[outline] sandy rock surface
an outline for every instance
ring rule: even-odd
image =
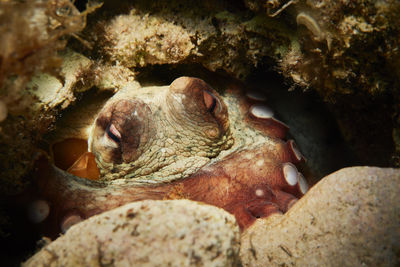
[[[43,108],[54,108],[58,105],[62,105],[62,108],[66,108],[69,104],[75,100],[74,91],[74,87],[77,81],[77,74],[80,70],[88,70],[92,63],[89,59],[78,53],[70,51],[67,51],[63,56],[63,62],[61,70],[64,80],[62,81],[56,77],[46,73],[40,73],[33,77],[27,87],[28,87],[29,92],[36,96],[40,100],[35,104],[38,105],[38,109]],[[92,84],[89,82],[85,89],[89,89]]]
[[[264,15],[246,16],[241,12],[229,12],[227,8],[214,1],[210,6],[200,2],[196,3],[184,1],[170,2],[154,2],[149,5],[148,1],[138,1],[131,5],[129,14],[117,15],[110,21],[100,23],[102,30],[89,30],[92,36],[100,45],[100,53],[104,55],[105,60],[118,63],[125,67],[130,68],[144,67],[156,64],[199,64],[212,71],[223,70],[235,77],[242,79],[249,75],[254,67],[261,63],[262,59],[267,56],[277,58],[295,42],[292,37],[294,33],[285,25],[279,21],[272,21]]]
[[[400,200],[400,171],[396,169],[368,167],[353,167],[340,170],[326,177],[316,185],[286,214],[273,216],[263,220],[259,220],[244,233],[242,237],[241,258],[243,266],[397,266],[400,262],[399,256],[400,246],[400,208],[398,204]]]
[[[186,200],[173,200],[169,201],[145,201],[132,203],[91,218],[70,228],[66,234],[45,247],[26,262],[22,266],[231,266],[236,264],[239,248],[239,229],[233,216],[218,208]]]

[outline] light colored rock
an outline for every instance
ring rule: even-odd
[[[63,89],[63,85],[60,80],[55,77],[45,73],[41,73],[41,74],[34,76],[28,85],[28,87],[33,94],[40,100],[39,104],[43,103],[49,105],[47,106],[53,107],[58,104],[64,100],[63,98],[64,94],[60,97],[57,97],[58,93]],[[69,93],[72,95],[72,92]]]
[[[116,61],[120,61],[129,67],[144,66],[147,64],[166,64],[177,63],[183,60],[190,55],[191,51],[194,47],[191,41],[189,34],[180,26],[172,22],[166,22],[154,17],[147,15],[143,17],[134,14],[129,16],[117,16],[105,30],[110,34],[106,35],[107,41],[112,43],[108,51]]]
[[[94,82],[96,87],[101,90],[106,90],[117,91],[122,88],[127,87],[137,87],[141,85],[135,80],[135,75],[132,71],[127,68],[120,65],[110,65],[104,64],[106,65],[97,65],[97,67],[93,69]]]
[[[149,3],[145,1],[137,1],[128,14],[116,16],[110,21],[100,23],[105,28],[101,31],[92,30],[96,34],[96,42],[99,43],[106,60],[120,64],[128,68],[144,67],[157,64],[200,64],[212,71],[223,70],[239,78],[243,79],[250,74],[252,69],[263,61],[266,56],[274,58],[281,58],[281,52],[291,47],[293,43],[297,44],[297,40],[288,34],[289,29],[282,22],[269,20],[265,15],[250,16],[244,16],[240,13],[228,11],[227,7],[222,7],[217,3],[210,3],[211,8],[207,9],[202,2],[197,3],[184,1],[159,3],[153,5],[158,7],[153,10],[147,8]]]
[[[398,266],[400,262],[400,170],[369,167],[354,167],[343,169],[326,177],[317,184],[284,215],[276,215],[263,220],[259,220],[242,235],[242,245],[240,254],[243,266]]]
[[[64,80],[62,81],[61,79],[46,73],[39,73],[35,75],[27,86],[29,92],[38,98],[39,102],[36,104],[39,108],[43,105],[51,109],[62,104],[62,108],[66,108],[69,104],[75,100],[74,92],[76,83],[79,78],[79,75],[88,70],[92,64],[92,61],[80,54],[69,50],[62,55],[63,61],[60,74]],[[92,81],[86,81],[86,86],[79,91],[83,91],[89,89],[92,85]]]
[[[239,247],[239,230],[234,217],[223,210],[215,207],[201,204],[187,200],[149,201],[131,203],[108,212],[90,218],[71,227],[66,234],[45,247],[26,262],[22,266],[158,266],[231,266],[237,263]]]
[[[39,73],[32,77],[31,81],[27,85],[28,92],[40,100],[36,104],[38,108],[53,109],[59,106],[64,109],[75,101],[75,94],[85,91],[95,86],[100,90],[118,91],[121,88],[128,86],[140,86],[136,80],[133,72],[123,66],[102,64],[93,61],[81,54],[71,50],[67,50],[62,53],[63,62],[59,73],[59,77],[46,73]]]

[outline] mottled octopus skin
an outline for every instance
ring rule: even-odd
[[[129,181],[114,182],[93,181],[80,178],[59,169],[45,160],[38,161],[38,186],[41,197],[50,203],[51,211],[49,216],[44,223],[53,227],[53,234],[60,232],[60,228],[65,228],[69,218],[79,218],[83,219],[130,202],[148,199],[175,199],[184,198],[202,202],[220,207],[235,215],[241,229],[247,228],[258,218],[265,217],[277,212],[285,213],[295,201],[305,193],[306,189],[301,188],[299,181],[305,178],[297,170],[295,165],[303,163],[304,159],[296,148],[293,140],[287,141],[283,140],[289,127],[274,118],[266,116],[260,116],[251,111],[253,106],[262,104],[260,99],[246,96],[241,90],[233,86],[224,92],[222,99],[227,99],[227,96],[237,100],[236,106],[227,105],[227,109],[236,108],[240,118],[246,127],[254,133],[256,142],[250,144],[240,139],[236,132],[245,129],[235,129],[241,124],[230,121],[230,126],[235,144],[224,155],[220,155],[192,174],[184,178],[173,180],[169,182],[145,185],[134,184]],[[296,181],[293,185],[289,184],[284,174],[285,168],[295,171]],[[196,79],[185,77],[179,79]]]

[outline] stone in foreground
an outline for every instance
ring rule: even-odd
[[[71,227],[66,234],[45,247],[26,262],[22,266],[194,266],[231,266],[237,263],[239,247],[239,229],[233,216],[221,209],[187,200],[176,200],[154,201],[150,200],[131,203],[88,219]]]
[[[262,220],[258,220],[243,234],[240,254],[243,266],[398,266],[400,262],[400,171],[396,169],[387,169],[368,167],[354,167],[340,170],[324,178],[317,184],[284,215],[275,215]]]

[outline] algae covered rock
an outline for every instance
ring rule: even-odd
[[[2,41],[0,43],[0,160],[2,164],[0,174],[0,190],[5,196],[20,192],[27,184],[27,174],[31,170],[37,150],[37,145],[44,133],[50,130],[57,111],[44,108],[48,102],[57,103],[60,97],[53,99],[45,93],[41,95],[44,102],[40,102],[35,94],[31,94],[26,86],[33,76],[41,72],[52,73],[42,77],[51,86],[46,88],[52,91],[62,89],[62,83],[55,76],[62,76],[59,72],[62,67],[62,57],[57,53],[66,48],[68,36],[74,36],[86,26],[86,16],[102,5],[89,3],[86,10],[80,12],[70,0],[49,1],[33,0],[31,1],[0,1],[0,33]]]
[[[241,239],[241,259],[244,266],[389,266],[395,266],[399,264],[400,240],[400,209],[398,204],[400,200],[400,171],[396,169],[383,169],[371,167],[353,167],[340,170],[324,178],[317,184],[284,215],[276,215],[263,220],[259,220],[244,233]]]
[[[131,68],[145,67],[157,64],[199,64],[212,71],[221,70],[241,79],[245,79],[257,65],[265,63],[265,59],[279,59],[284,51],[292,46],[294,32],[281,21],[271,19],[262,14],[249,14],[246,10],[217,2],[209,3],[201,1],[197,2],[175,1],[170,2],[160,1],[155,1],[151,3],[147,1],[138,1],[133,4],[129,13],[118,15],[99,23],[89,34],[98,42],[99,53],[105,55],[105,59],[116,64]]]
[[[66,234],[45,247],[26,262],[22,266],[147,266],[234,266],[237,262],[239,247],[239,229],[233,216],[221,209],[186,200],[146,201],[131,203],[88,219],[71,227]]]

